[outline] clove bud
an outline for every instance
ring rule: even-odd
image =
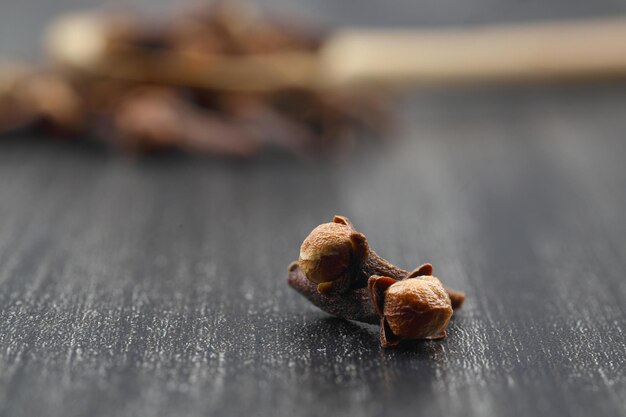
[[[309,280],[300,268],[298,262],[294,262],[289,266],[288,285],[323,311],[340,318],[372,324],[381,324],[381,346],[386,347],[398,346],[403,339],[433,339],[445,337],[445,329],[453,310],[460,308],[465,298],[463,293],[444,288],[436,277],[432,277],[432,265],[425,264],[416,269],[413,274],[402,281],[396,281],[392,278],[375,276],[371,278],[369,287],[353,289],[342,293],[320,293],[317,289],[317,285]],[[394,287],[390,292],[387,291],[396,284],[402,284]]]
[[[248,91],[227,62],[254,62],[259,55],[314,56],[324,42],[324,33],[309,29],[302,22],[265,17],[255,9],[234,4],[230,1],[219,1],[213,4],[197,7],[157,24],[150,18],[129,14],[103,13],[71,14],[54,24],[46,40],[54,67],[0,66],[0,135],[25,128],[78,139],[96,137],[125,151],[146,152],[171,150],[238,158],[253,158],[276,151],[302,157],[334,155],[351,147],[355,133],[363,130],[380,132],[384,127],[386,96],[377,90],[357,93],[352,91],[339,92],[305,86],[271,89],[267,91]],[[285,64],[276,69],[266,68],[278,78],[289,77],[293,65]]]
[[[327,294],[331,292],[344,292],[350,289],[365,287],[370,276],[375,275],[387,276],[399,280],[408,275],[407,271],[398,268],[382,258],[369,248],[368,242],[365,236],[357,231],[348,219],[342,216],[334,216],[333,222],[320,225],[314,229],[304,241],[301,247],[298,263],[305,275],[312,281],[318,284],[317,288],[319,292]]]
[[[434,277],[432,265],[427,263],[410,272],[396,267],[380,257],[370,248],[364,235],[358,232],[346,217],[335,216],[332,222],[320,225],[313,230],[301,245],[299,260],[289,266],[288,284],[320,309],[341,318],[369,323],[381,323],[381,346],[386,347],[398,346],[403,340],[440,339],[446,337],[446,329],[454,309],[460,308],[466,296],[461,292],[443,287],[438,278]]]
[[[332,292],[339,293],[352,289],[366,287],[368,283],[368,279],[373,275],[383,276],[398,280],[421,275],[430,275],[420,270],[424,265],[410,272],[395,266],[381,257],[370,248],[366,237],[357,231],[347,217],[341,216],[334,216],[333,221],[317,226],[304,241],[301,247],[298,263],[300,268],[309,280],[317,284],[317,290],[322,293],[327,294]],[[465,297],[463,293],[452,289],[446,289],[452,301],[452,305],[460,307]]]
[[[401,281],[396,281],[388,277],[371,276],[368,285],[373,302],[381,319],[381,346],[386,347],[397,346],[402,340],[439,339],[446,337],[446,328],[453,312],[450,299],[440,281],[434,276],[429,275],[411,278]]]

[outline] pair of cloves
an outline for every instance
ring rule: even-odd
[[[381,323],[381,344],[384,348],[397,346],[404,340],[427,339],[440,339],[446,337],[446,329],[454,309],[460,308],[465,298],[464,293],[443,287],[439,279],[433,276],[432,264],[424,264],[410,272],[394,266],[371,250],[365,236],[357,231],[347,218],[336,215],[332,222],[317,226],[304,241],[301,247],[299,260],[290,265],[288,281],[289,285],[323,311],[341,318],[373,324]]]

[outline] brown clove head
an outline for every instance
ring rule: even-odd
[[[327,294],[332,292],[341,293],[351,289],[366,287],[370,276],[377,275],[389,277],[395,280],[401,280],[407,277],[410,273],[393,265],[382,258],[371,249],[365,236],[357,231],[348,219],[342,216],[335,216],[332,222],[320,225],[311,232],[302,245],[299,262],[302,270],[311,281],[318,284],[318,292]]]
[[[396,346],[402,339],[440,339],[446,336],[445,330],[452,315],[452,308],[450,298],[439,280],[432,276],[423,276],[412,278],[397,282],[387,277],[372,276],[369,281],[369,286],[372,299],[381,317],[381,340],[383,347],[389,347]]]
[[[336,217],[333,222],[319,225],[310,233],[301,246],[298,264],[309,280],[320,285],[318,289],[322,292],[333,283],[335,287],[348,287],[354,273],[353,266],[356,256],[354,248],[354,236],[360,234],[353,229],[348,222],[338,222]]]
[[[420,339],[436,338],[445,336],[445,329],[452,314],[452,309],[449,298],[439,280],[431,275],[420,279],[411,279],[395,283],[387,290],[383,313],[389,326],[394,334],[403,338]]]

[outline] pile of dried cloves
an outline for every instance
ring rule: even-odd
[[[465,298],[464,293],[444,287],[437,277],[432,276],[433,270],[431,264],[424,264],[411,272],[395,267],[370,249],[366,237],[357,231],[346,217],[335,216],[332,222],[319,225],[309,235],[302,244],[298,261],[289,266],[288,284],[315,305],[327,313],[341,318],[373,324],[380,323],[381,329],[380,338],[382,346],[386,348],[399,346],[404,340],[439,339],[446,337],[446,328],[454,310],[461,307]]]
[[[18,130],[31,129],[74,139],[95,138],[122,150],[133,152],[177,150],[234,157],[250,158],[272,149],[299,156],[321,155],[350,149],[358,130],[381,132],[387,125],[387,101],[378,94],[291,87],[263,91],[201,86],[188,83],[184,77],[166,83],[155,76],[176,63],[171,61],[181,54],[204,65],[225,56],[247,56],[286,51],[304,51],[315,54],[325,36],[304,29],[293,21],[287,22],[260,16],[256,11],[221,1],[159,22],[126,14],[99,14],[98,31],[83,37],[75,36],[76,48],[84,50],[97,34],[98,45],[103,44],[106,57],[90,71],[78,72],[63,65],[52,65],[48,68],[17,66],[0,68],[0,134]],[[183,69],[196,77],[199,69],[192,66]],[[135,70],[128,76],[131,67]]]

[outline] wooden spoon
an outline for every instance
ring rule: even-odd
[[[238,56],[212,56],[163,50],[147,53],[139,47],[128,45],[112,54],[107,41],[107,22],[96,14],[76,14],[63,17],[53,24],[48,35],[48,51],[58,64],[76,73],[96,75],[130,80],[147,81],[212,89],[250,91],[269,91],[289,87],[299,87],[311,89],[366,86],[403,87],[427,84],[443,84],[528,81],[551,79],[577,80],[626,75],[626,18],[611,18],[542,23],[510,24],[463,28],[421,29],[350,29],[340,30],[328,38],[319,53],[291,52]]]

